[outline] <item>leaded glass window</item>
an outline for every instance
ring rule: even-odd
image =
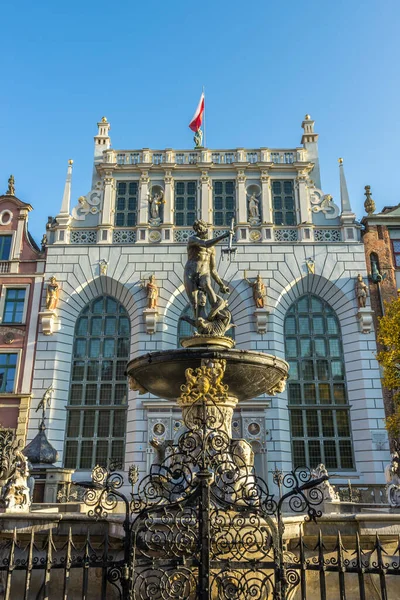
[[[190,304],[188,304],[182,313],[179,319],[178,324],[178,329],[177,342],[178,348],[181,347],[181,341],[187,337],[191,337],[195,335],[195,330],[193,326],[181,318],[186,315],[193,318],[193,313],[192,308]],[[224,334],[229,337],[235,340],[234,329],[233,327]],[[208,301],[207,302],[206,309],[206,313],[209,312],[210,308]]]
[[[291,226],[296,225],[295,208],[294,189],[293,180],[273,180],[272,183],[273,208],[274,220],[275,225],[284,225]]]
[[[230,226],[232,221],[235,217],[235,182],[231,180],[227,181],[213,181],[213,197],[214,219],[214,226]]]
[[[350,420],[345,377],[345,370],[339,322],[334,312],[327,303],[315,296],[310,294],[302,297],[292,305],[285,318],[285,345],[286,359],[289,363],[288,402],[290,415],[293,463],[294,467],[306,466],[313,468],[322,462],[328,469],[345,470],[354,468]]]
[[[192,226],[192,225],[196,219],[197,207],[197,181],[177,181],[175,184],[175,225],[180,226]]]
[[[70,468],[91,469],[95,464],[106,465],[110,459],[123,465],[126,421],[127,383],[125,368],[129,357],[130,335],[130,323],[128,315],[123,306],[112,297],[104,296],[93,300],[82,312],[77,321],[75,329],[70,393],[68,409],[64,466]]]
[[[2,323],[22,323],[24,311],[25,300],[26,292],[26,288],[7,288],[6,293],[3,317]]]
[[[12,236],[10,235],[0,235],[0,260],[5,261],[9,260],[10,256],[11,246]]]
[[[136,226],[137,220],[138,182],[134,181],[132,182],[118,182],[117,187],[117,191],[115,211],[115,227],[131,227]]]
[[[15,386],[15,377],[18,357],[18,353],[0,353],[0,393],[13,393]]]
[[[394,254],[395,264],[396,268],[400,268],[400,240],[392,240],[393,254]]]

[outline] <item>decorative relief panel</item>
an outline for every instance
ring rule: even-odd
[[[100,211],[101,197],[102,197],[101,182],[98,182],[95,189],[89,192],[86,196],[82,196],[78,198],[78,205],[72,209],[72,216],[74,220],[79,221],[84,221],[89,213],[95,215]]]
[[[97,230],[72,230],[70,233],[70,244],[96,244],[97,238]]]
[[[113,235],[113,243],[119,244],[123,244],[134,243],[136,240],[136,231],[132,230],[123,230],[117,229],[119,230],[114,230]]]
[[[315,188],[313,185],[310,189],[310,202],[312,206],[311,209],[314,213],[322,212],[326,220],[336,219],[339,215],[339,208],[333,200],[332,196],[323,193],[322,190]]]
[[[315,241],[320,242],[342,242],[342,237],[340,229],[314,229],[314,237]]]
[[[275,229],[274,232],[275,240],[278,241],[289,242],[298,240],[298,233],[297,229],[293,228],[294,229]]]
[[[174,241],[180,243],[187,243],[187,242],[189,238],[192,233],[192,229],[179,229],[174,231]]]

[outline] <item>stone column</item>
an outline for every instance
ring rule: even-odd
[[[207,223],[213,224],[213,211],[212,192],[212,188],[208,171],[202,171],[201,180],[201,192],[200,196],[201,200],[201,211],[200,209],[201,218]]]
[[[248,219],[247,198],[245,185],[246,181],[246,177],[244,169],[239,169],[237,173],[236,183],[237,185],[237,212],[236,210],[237,218],[237,224],[241,225],[248,224]]]
[[[274,223],[273,222],[272,197],[271,190],[270,176],[268,175],[268,171],[262,171],[261,174],[262,198],[262,222],[270,224]]]

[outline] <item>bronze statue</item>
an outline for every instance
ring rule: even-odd
[[[59,291],[60,287],[57,281],[55,276],[52,276],[49,280],[47,287],[46,294],[46,308],[49,310],[53,310],[57,307],[59,296]]]
[[[202,220],[196,220],[193,225],[194,234],[189,238],[187,247],[188,259],[185,266],[184,275],[184,283],[186,292],[193,309],[195,318],[197,318],[198,298],[199,292],[204,292],[212,308],[216,308],[218,304],[222,304],[222,298],[216,295],[212,287],[212,278],[218,285],[221,293],[225,294],[229,292],[229,287],[225,285],[219,276],[216,269],[216,255],[214,245],[230,236],[230,232],[228,231],[217,237],[212,239],[207,239],[208,235],[207,224]]]
[[[245,281],[252,287],[253,293],[253,298],[257,309],[258,308],[264,308],[265,304],[265,299],[267,294],[266,291],[266,287],[264,283],[260,274],[258,274],[254,282],[251,282],[246,276],[246,271],[245,273]]]
[[[359,308],[365,308],[366,306],[366,301],[368,294],[368,287],[364,282],[361,274],[358,274],[357,279],[355,285],[355,292],[358,305]]]

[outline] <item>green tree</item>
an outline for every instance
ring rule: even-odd
[[[379,321],[378,340],[384,348],[379,352],[377,356],[379,363],[383,369],[383,377],[382,382],[385,387],[393,393],[394,410],[393,414],[386,418],[386,427],[391,437],[399,439],[400,435],[400,298],[390,303],[386,304],[386,314]]]

